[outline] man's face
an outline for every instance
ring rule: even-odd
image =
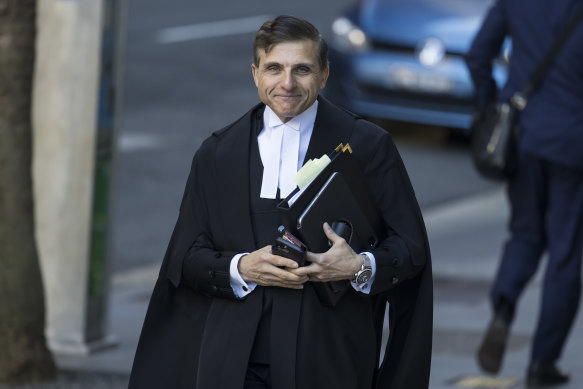
[[[257,68],[253,63],[252,68],[253,76],[261,101],[272,109],[284,123],[309,108],[317,98],[319,90],[324,87],[329,73],[329,68],[320,69],[318,58],[318,43],[308,40],[297,41],[285,42],[276,45],[267,53],[261,49],[259,53],[259,64]]]

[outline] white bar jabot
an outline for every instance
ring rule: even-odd
[[[275,199],[277,195],[277,189],[280,188],[280,198],[284,198],[296,188],[293,178],[301,166],[305,157],[316,117],[318,103],[316,99],[313,105],[299,115],[284,123],[267,105],[263,114],[264,126],[257,139],[262,162],[264,167],[260,197],[264,198]]]

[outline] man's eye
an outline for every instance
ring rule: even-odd
[[[299,67],[298,69],[297,67],[297,72],[300,73],[306,73],[310,71],[311,70],[307,67]]]
[[[279,71],[279,67],[277,66],[269,66],[267,69],[268,71],[275,72]]]

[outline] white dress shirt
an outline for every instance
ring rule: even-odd
[[[280,198],[284,198],[295,189],[296,185],[293,181],[293,177],[301,167],[307,151],[317,113],[318,101],[316,100],[309,108],[284,124],[270,107],[266,106],[264,111],[263,120],[264,126],[257,138],[261,160],[264,168],[260,198],[276,199],[278,187],[280,192]],[[241,298],[253,291],[257,284],[250,282],[245,282],[238,271],[238,265],[240,258],[249,253],[241,253],[234,256],[230,264],[230,276],[231,286],[236,296]],[[376,261],[371,252],[365,252],[371,262],[373,276],[368,282],[362,285],[351,283],[355,290],[368,294],[376,272]]]

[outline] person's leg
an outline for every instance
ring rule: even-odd
[[[581,290],[581,266],[583,250],[583,171],[571,169],[560,165],[550,164],[550,189],[548,213],[547,232],[549,248],[549,259],[544,278],[543,291],[538,323],[533,342],[531,358],[531,365],[540,366],[551,366],[559,359],[579,306]]]
[[[543,252],[546,247],[545,216],[547,205],[547,178],[543,161],[536,157],[522,153],[519,158],[519,168],[515,177],[509,182],[508,193],[511,209],[511,216],[509,224],[510,237],[505,245],[494,283],[491,292],[491,298],[494,309],[501,298],[505,298],[513,304],[517,302],[524,288],[536,272]]]
[[[545,211],[547,202],[546,183],[546,176],[543,161],[536,157],[521,153],[519,157],[517,174],[510,180],[508,187],[508,196],[511,207],[511,214],[509,226],[510,238],[505,245],[501,261],[491,291],[491,298],[494,312],[494,316],[490,322],[477,354],[479,364],[486,372],[497,373],[501,366],[512,321],[516,304],[524,288],[536,272],[546,244],[545,236]]]

